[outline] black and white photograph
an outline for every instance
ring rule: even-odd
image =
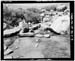
[[[50,2],[52,3],[3,3],[3,8],[2,6],[3,10],[2,12],[3,18],[2,16],[3,23],[2,21],[3,29],[3,41],[1,40],[3,43],[1,44],[3,47],[3,58],[6,59],[21,59],[38,58],[71,58],[71,45],[70,34],[71,36],[70,32],[71,32],[70,26],[71,22],[70,19],[71,21],[70,14],[71,14],[70,11],[71,10],[70,7],[70,3],[68,2],[64,3],[60,2],[61,3],[55,2],[57,3]]]

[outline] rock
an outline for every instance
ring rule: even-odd
[[[36,34],[35,37],[43,37],[43,35],[41,34]]]
[[[43,36],[47,38],[51,36],[49,34],[45,34],[45,35]]]
[[[28,28],[29,27],[27,23],[26,23],[24,19],[22,22],[19,22],[19,26],[21,29],[26,28]]]
[[[4,59],[11,59],[13,57],[11,56],[4,56]]]
[[[36,34],[40,32],[40,30],[35,30],[34,33]]]
[[[37,48],[39,45],[39,43],[36,43],[34,47]]]
[[[10,49],[6,49],[8,50],[4,51],[4,55],[6,55],[10,53],[11,52],[13,51]]]
[[[8,29],[4,30],[3,35],[3,36],[10,35],[14,33],[18,33],[16,32],[20,31],[20,27],[15,27],[12,29]]]
[[[15,50],[19,48],[20,41],[19,37],[18,40],[17,38],[11,46],[9,46],[10,49]]]
[[[61,5],[57,7],[57,10],[63,10],[67,9],[67,6],[65,5]]]
[[[7,45],[4,45],[4,49],[5,51],[7,47],[5,46]]]
[[[70,19],[68,15],[63,16],[57,17],[58,18],[54,21],[53,22],[50,27],[51,28],[55,31],[55,32],[60,33],[63,31],[67,31],[67,30],[69,27],[70,23]]]
[[[3,23],[3,29],[5,29],[7,25],[6,23]]]
[[[10,38],[9,38],[5,40],[4,39],[4,43],[7,47],[12,44],[12,42]],[[5,47],[5,46],[4,45],[4,47]]]
[[[9,38],[5,40],[4,39],[4,44],[8,47],[12,45],[16,39],[15,37],[11,37]]]
[[[29,32],[27,33],[19,34],[19,36],[23,36],[30,37],[34,36],[34,33]]]

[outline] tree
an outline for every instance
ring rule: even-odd
[[[42,8],[42,9],[46,9],[48,11],[52,10],[56,11],[56,6],[54,5],[50,6],[47,6]]]
[[[29,8],[26,10],[36,13],[40,13],[40,10],[36,8]]]
[[[28,8],[30,9],[27,9],[27,11],[24,15],[24,16],[26,20],[26,22],[28,22],[39,23],[41,20],[39,13],[38,11],[37,13],[37,10],[32,8]]]

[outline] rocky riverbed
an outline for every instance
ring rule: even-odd
[[[69,36],[65,37],[63,36],[52,36],[49,38],[45,38],[31,37],[20,37],[14,40],[16,41],[10,46],[9,47],[12,51],[13,49],[13,53],[9,54],[9,55],[14,57],[12,58],[69,58],[70,56],[70,43]],[[40,41],[39,42],[35,41],[39,39]],[[9,41],[9,38],[8,39]]]
[[[70,58],[70,14],[69,3],[68,6],[64,4],[59,4],[61,5],[57,5],[53,6],[55,5],[38,8],[29,8],[25,9],[19,8],[14,10],[9,8],[10,7],[5,6],[3,10],[4,10],[3,13],[4,18],[3,19],[4,23],[3,24],[3,34],[4,50],[4,58],[8,58],[12,59],[17,58]],[[9,36],[10,37],[5,37],[5,36]]]

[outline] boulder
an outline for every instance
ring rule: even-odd
[[[13,57],[9,55],[10,56],[4,56],[4,59],[12,59]]]
[[[34,36],[34,33],[30,32],[26,32],[28,33],[23,33],[18,35],[21,36],[22,38],[22,36],[26,37],[30,37]]]
[[[51,36],[48,34],[44,34],[46,35],[42,35],[47,38]]]
[[[35,30],[34,33],[36,34],[40,32],[40,30]]]
[[[3,23],[3,29],[5,29],[7,25],[6,23]]]
[[[10,53],[11,52],[13,51],[10,49],[8,49],[4,51],[4,55],[6,55]]]
[[[67,6],[65,5],[61,5],[59,6],[58,4],[57,9],[59,11],[63,11],[67,9]]]
[[[36,34],[35,37],[43,37],[43,35],[41,34]]]
[[[3,35],[3,36],[10,35],[19,31],[20,31],[20,27],[15,27],[12,29],[8,29],[4,30]]]
[[[5,46],[7,45],[4,45],[4,49],[5,51],[7,47]]]
[[[67,31],[68,27],[69,29],[70,23],[70,17],[68,15],[64,15],[64,16],[57,17],[57,19],[53,21],[53,22],[50,27],[50,28],[54,30],[55,32],[60,33]]]

